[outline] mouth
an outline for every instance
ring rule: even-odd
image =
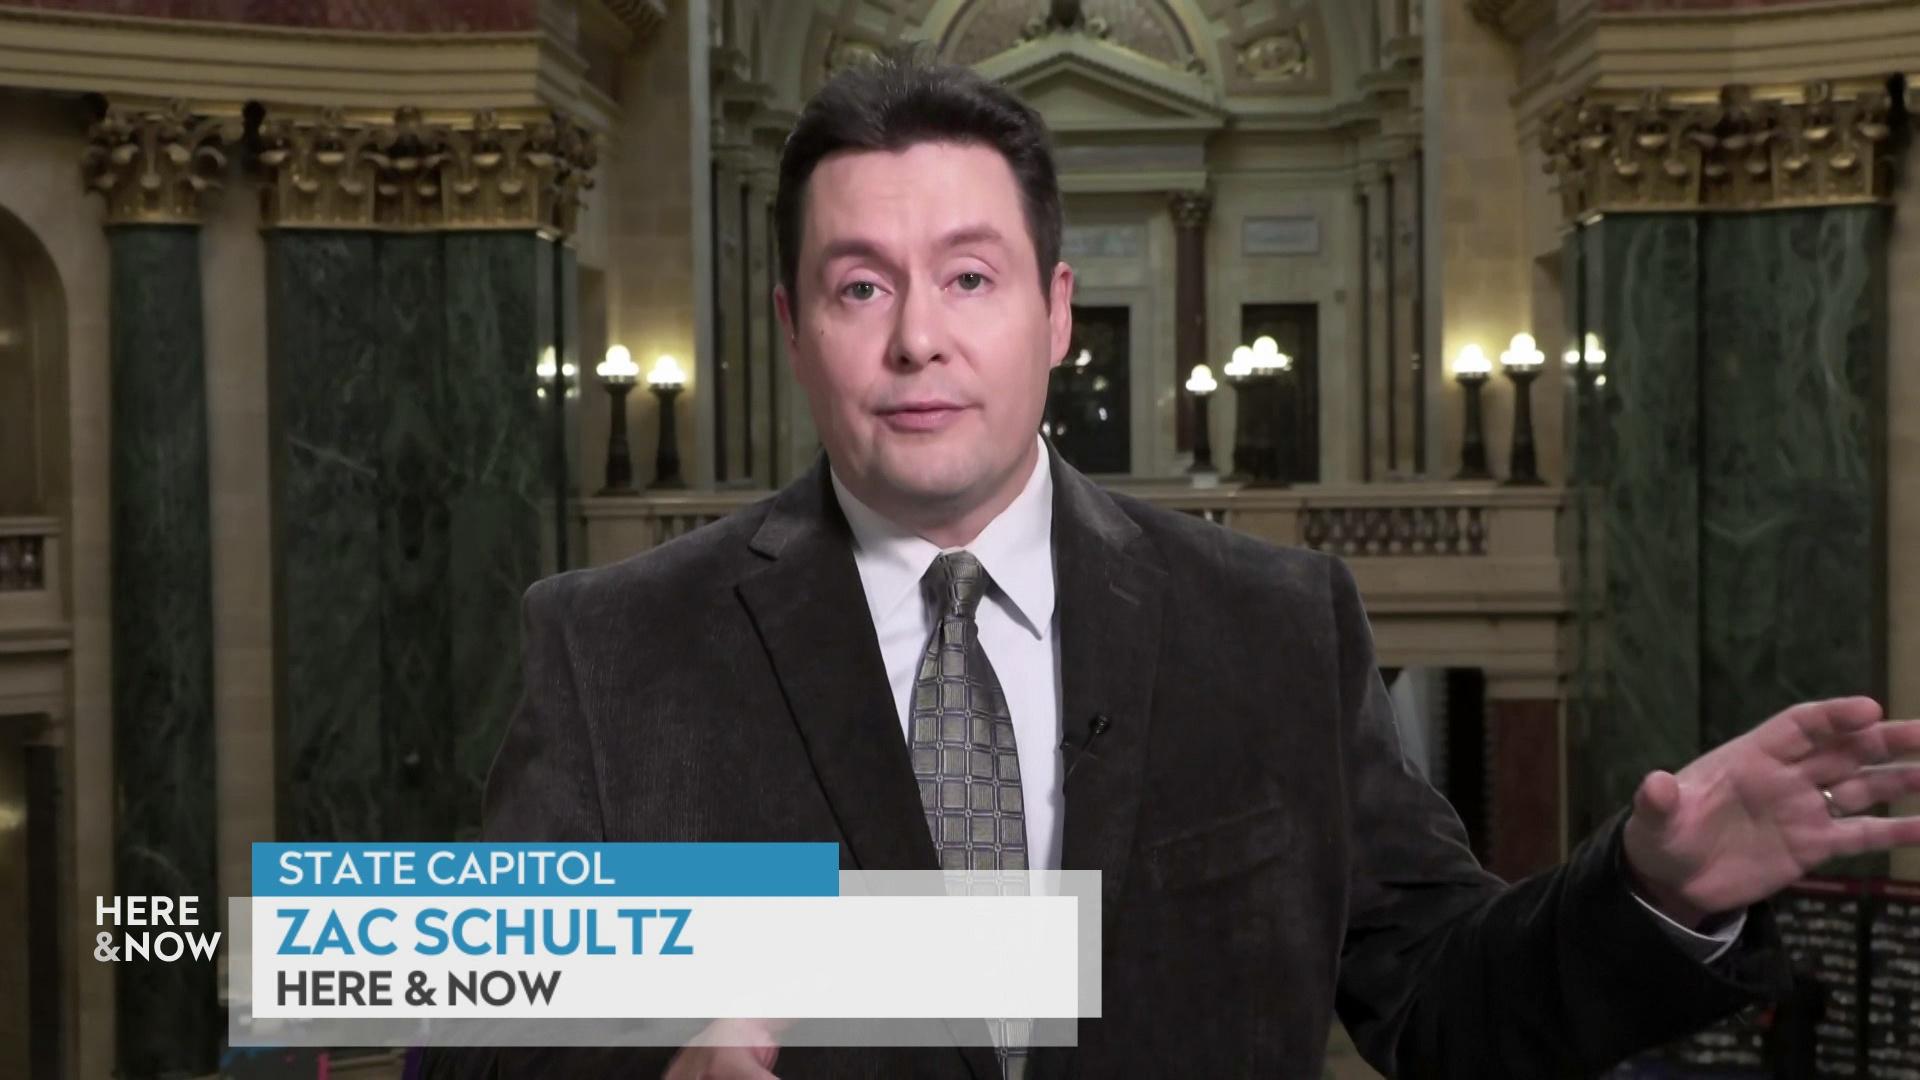
[[[883,408],[877,411],[883,423],[891,429],[902,432],[917,433],[940,431],[950,426],[967,410],[968,406],[946,400],[931,399],[907,402]]]

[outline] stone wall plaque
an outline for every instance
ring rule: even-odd
[[[1061,256],[1066,259],[1105,258],[1138,259],[1144,256],[1146,243],[1144,226],[1136,224],[1116,224],[1112,225],[1096,225],[1068,226],[1063,230]]]
[[[1242,255],[1247,256],[1317,256],[1321,250],[1321,227],[1317,217],[1305,214],[1252,217],[1244,219],[1242,229]]]

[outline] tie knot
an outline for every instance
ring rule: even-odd
[[[978,558],[969,552],[963,550],[940,555],[931,566],[923,580],[934,590],[942,616],[972,619],[986,589],[988,578]]]

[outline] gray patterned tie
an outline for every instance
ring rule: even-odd
[[[938,623],[924,652],[912,695],[910,753],[924,812],[943,870],[1025,870],[1029,869],[1019,764],[1014,728],[1003,690],[980,642],[975,614],[989,581],[977,557],[960,550],[937,557],[921,583],[935,598]],[[1028,1020],[989,1021],[1004,1076],[1011,1080],[1024,1076]]]

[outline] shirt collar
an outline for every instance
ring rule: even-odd
[[[1021,493],[964,548],[975,555],[1017,618],[1036,637],[1042,636],[1051,622],[1055,604],[1055,584],[1051,540],[1053,493],[1049,451],[1037,435],[1040,445],[1036,463]],[[910,597],[917,597],[919,584],[936,557],[948,549],[941,548],[881,515],[854,496],[830,469],[832,487],[854,536],[856,564],[875,626],[880,626]]]

